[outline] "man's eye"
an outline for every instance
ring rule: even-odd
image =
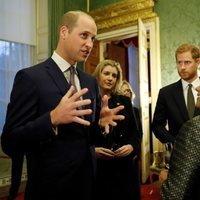
[[[96,39],[97,38],[93,37],[90,39],[94,42]]]
[[[177,64],[180,65],[181,65],[182,62],[181,61],[177,61]]]
[[[86,39],[88,36],[88,34],[87,33],[83,33],[81,34],[82,38]]]
[[[179,65],[184,65],[182,64],[186,65],[189,65],[193,62],[191,61],[177,61],[178,66]]]
[[[191,64],[191,61],[185,61],[186,66],[187,65]]]

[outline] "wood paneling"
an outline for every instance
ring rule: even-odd
[[[99,42],[96,40],[94,43],[93,48],[90,54],[90,55],[85,63],[85,72],[90,73],[88,74],[92,74],[94,71],[100,60],[99,57]]]
[[[127,64],[126,59],[127,61],[126,53],[126,49],[125,47],[121,47],[116,45],[114,45],[111,43],[112,44],[108,44],[108,59],[111,59],[117,61],[115,62],[119,62],[122,69],[123,75],[123,79],[126,79],[127,75],[127,69],[126,62]]]

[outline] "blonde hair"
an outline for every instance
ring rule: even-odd
[[[123,85],[127,85],[130,91],[131,95],[131,97],[130,97],[132,102],[133,102],[136,96],[132,89],[132,88],[129,82],[125,80],[123,80],[122,83],[119,93],[122,95],[124,95],[124,91],[122,91],[122,87]]]
[[[116,83],[112,91],[113,94],[117,94],[119,92],[122,82],[122,70],[120,65],[121,64],[113,60],[108,59],[104,59],[106,60],[101,61],[97,66],[93,74],[97,79],[98,81],[99,79],[99,77],[104,68],[107,66],[115,67],[117,70],[117,76]]]

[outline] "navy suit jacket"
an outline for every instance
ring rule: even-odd
[[[192,119],[184,123],[179,132],[177,136],[171,157],[170,163],[170,167],[167,179],[163,184],[161,188],[161,194],[162,200],[199,200],[200,198],[199,182],[200,178],[200,132],[200,116],[197,116]]]
[[[182,84],[180,79],[179,81],[164,87],[160,89],[154,114],[152,125],[152,130],[157,138],[163,143],[171,142],[174,143],[176,135],[177,135],[179,130],[183,123],[189,120],[188,112],[187,109],[184,98]],[[200,114],[200,109],[196,108],[195,109],[195,116]],[[168,122],[168,129],[166,129],[166,126]]]
[[[58,134],[56,137],[52,126],[50,116],[50,111],[54,109],[69,89],[70,86],[61,71],[53,60],[50,58],[44,62],[32,67],[21,70],[16,75],[11,96],[11,100],[9,104],[5,123],[2,135],[2,147],[5,153],[11,156],[16,152],[25,152],[27,159],[28,178],[26,190],[26,199],[61,199],[63,195],[71,195],[78,198],[90,199],[92,181],[94,177],[95,165],[94,149],[92,144],[96,134],[98,134],[100,130],[98,126],[99,114],[101,106],[101,99],[98,87],[97,80],[79,69],[77,69],[80,82],[82,88],[88,87],[89,91],[83,98],[91,99],[92,103],[87,107],[93,109],[93,114],[84,117],[91,122],[91,126],[87,127],[79,124],[73,123],[58,126]]]

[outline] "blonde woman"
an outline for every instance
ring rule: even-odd
[[[118,93],[128,97],[130,98],[133,105],[133,109],[134,115],[136,119],[137,125],[136,123],[138,130],[139,128],[139,131],[141,135],[141,138],[143,134],[142,132],[142,128],[140,116],[139,110],[138,108],[134,106],[134,100],[136,96],[132,89],[132,88],[129,82],[125,80],[123,80],[120,88]]]
[[[134,179],[135,178],[134,173],[135,167],[133,159],[138,152],[140,148],[140,143],[141,139],[138,132],[136,125],[135,119],[132,110],[132,104],[130,98],[124,96],[119,94],[119,90],[121,86],[122,80],[122,71],[119,63],[113,60],[104,60],[97,65],[94,75],[97,79],[102,97],[105,95],[109,96],[108,105],[111,109],[117,106],[115,105],[123,105],[124,109],[118,113],[124,115],[125,119],[117,123],[118,126],[110,127],[110,133],[103,135],[102,134],[96,142],[95,150],[97,159],[97,171],[96,188],[95,199],[100,200],[104,199],[115,200],[122,199],[131,200],[136,199],[136,193]]]
[[[120,92],[121,94],[126,96],[130,98],[133,104],[134,104],[135,94],[133,91],[131,86],[129,82],[125,80],[123,80],[121,85]]]
[[[119,93],[130,98],[133,105],[133,112],[135,119],[139,135],[140,135],[141,139],[142,139],[143,132],[142,127],[140,115],[139,110],[138,108],[134,106],[135,93],[133,91],[131,86],[129,82],[125,80],[123,80],[120,88]],[[134,160],[135,166],[135,171],[134,169],[135,175],[134,182],[135,184],[134,189],[135,187],[136,194],[135,199],[140,199],[141,197],[141,182],[140,161],[140,152],[135,156]]]

